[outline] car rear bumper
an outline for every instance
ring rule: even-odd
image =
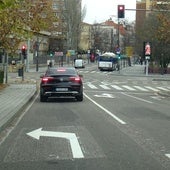
[[[80,94],[78,91],[69,91],[67,92],[45,92],[43,95],[48,97],[53,96],[57,96],[55,97],[60,96],[76,96]]]

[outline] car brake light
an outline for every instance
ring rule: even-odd
[[[48,80],[48,78],[42,78],[43,83],[44,82],[47,82]]]
[[[67,71],[63,68],[56,70],[59,72],[63,72]]]
[[[42,77],[42,82],[47,82],[52,79],[54,78],[50,77],[44,77],[43,79]]]
[[[79,77],[70,77],[70,80],[74,82],[81,82],[81,78]]]

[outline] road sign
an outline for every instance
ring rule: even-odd
[[[28,133],[27,134],[27,135],[32,137],[38,140],[39,140],[41,136],[48,137],[64,138],[68,140],[69,140],[70,143],[73,156],[73,158],[84,158],[84,156],[78,141],[77,137],[75,133],[57,132],[51,131],[43,131],[42,128],[40,128],[35,130],[34,130]]]
[[[70,53],[71,56],[76,55],[75,50],[69,50],[66,52]]]
[[[63,52],[55,52],[55,56],[63,56]]]

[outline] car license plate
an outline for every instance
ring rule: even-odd
[[[68,91],[68,88],[56,88],[56,91],[61,91],[59,92],[63,91],[61,92],[65,91]]]

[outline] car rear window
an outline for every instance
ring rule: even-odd
[[[51,69],[47,70],[46,74],[49,75],[76,75],[77,73],[75,69],[73,68],[49,68]]]

